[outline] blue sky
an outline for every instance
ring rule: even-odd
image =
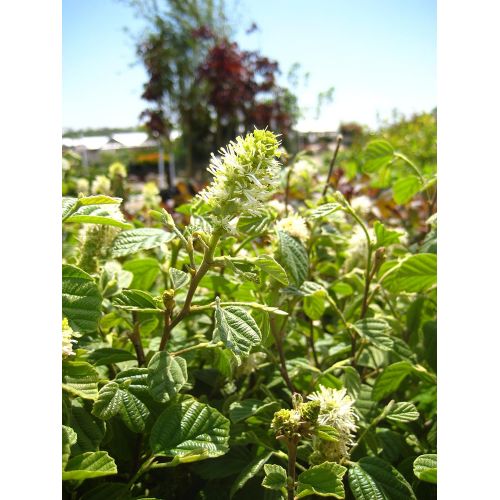
[[[357,121],[373,127],[377,126],[377,117],[389,118],[394,108],[406,114],[431,110],[436,104],[436,0],[343,0],[236,0],[227,0],[228,5],[236,5],[230,9],[239,29],[236,38],[242,48],[260,50],[263,54],[278,61],[282,70],[282,81],[286,84],[286,74],[294,63],[300,63],[302,73],[309,73],[307,85],[302,82],[296,90],[305,113],[300,123],[302,128],[335,130],[341,121]],[[136,125],[145,103],[140,96],[146,76],[140,64],[136,64],[134,44],[130,35],[124,32],[125,26],[134,33],[143,26],[130,8],[116,0],[63,0],[63,126],[74,128]],[[334,103],[325,107],[317,121],[314,110],[318,93],[334,86]],[[261,30],[250,35],[243,33],[253,20]]]

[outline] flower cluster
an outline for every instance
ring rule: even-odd
[[[111,182],[109,178],[103,175],[98,175],[92,183],[91,188],[91,192],[95,195],[100,194],[107,195],[111,194]]]
[[[217,225],[226,227],[231,219],[244,214],[257,215],[263,211],[264,203],[279,186],[280,178],[280,167],[277,159],[279,155],[279,142],[274,134],[269,131],[256,129],[244,138],[238,137],[225,148],[220,150],[220,159],[213,155],[208,170],[214,177],[211,184],[197,195],[210,206]]]
[[[352,406],[354,402],[347,394],[345,389],[339,390],[328,388],[320,385],[319,390],[308,396],[308,400],[320,402],[320,411],[318,417],[318,424],[332,427],[336,429],[338,433],[338,439],[335,441],[325,441],[315,437],[313,440],[313,446],[321,459],[339,462],[343,459],[349,457],[349,449],[354,443],[352,439],[357,429],[355,421],[358,418]]]
[[[73,345],[77,341],[72,339],[73,331],[69,325],[68,321],[65,317],[62,321],[62,355],[63,359],[64,359],[70,356],[74,356],[75,354],[73,351]]]
[[[144,204],[147,208],[151,208],[156,207],[161,203],[161,198],[159,195],[159,190],[157,186],[154,182],[148,182],[143,185],[142,192]]]
[[[127,171],[126,166],[119,162],[114,162],[109,166],[108,171],[109,176],[112,177],[118,176],[124,178],[128,177],[127,176]]]
[[[288,233],[292,236],[297,238],[305,243],[309,238],[309,231],[307,227],[305,219],[298,215],[293,214],[283,219],[277,221],[276,226],[277,229]]]

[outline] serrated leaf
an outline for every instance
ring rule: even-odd
[[[89,452],[74,457],[69,460],[66,466],[66,470],[62,474],[62,480],[81,480],[117,474],[117,468],[114,459],[108,455],[108,453],[104,451],[99,451],[95,452]]]
[[[174,357],[163,351],[155,354],[151,359],[148,365],[148,384],[150,393],[156,401],[164,403],[175,397],[175,396],[186,383],[188,378],[186,361],[181,357]]]
[[[152,295],[142,290],[124,290],[113,297],[113,304],[115,307],[129,311],[138,311],[147,312],[162,313],[163,311],[157,307],[156,303]]]
[[[235,423],[242,421],[250,417],[271,409],[279,409],[279,403],[275,402],[265,403],[260,400],[254,399],[245,399],[245,400],[233,402],[229,408],[229,417],[232,422]]]
[[[344,372],[343,377],[343,383],[348,393],[352,398],[354,400],[356,400],[361,389],[361,378],[357,370],[351,366],[342,367]]]
[[[133,432],[139,433],[144,431],[146,424],[146,422],[150,414],[150,411],[144,403],[128,390],[119,389],[121,392],[121,405],[119,410],[119,414],[127,427]]]
[[[222,341],[226,347],[230,349],[237,356],[249,354],[252,347],[261,343],[261,333],[255,321],[244,309],[235,306],[231,306],[223,308],[217,303],[215,311],[215,328],[213,338],[214,342]]]
[[[123,349],[111,348],[101,348],[93,351],[88,355],[86,359],[95,366],[108,365],[136,359],[135,355],[128,351]]]
[[[402,361],[393,364],[385,368],[383,372],[378,376],[374,384],[372,396],[374,400],[378,401],[383,398],[396,391],[404,379],[413,371],[413,366],[408,362]]]
[[[351,490],[356,500],[389,500],[381,488],[377,484],[373,478],[361,467],[357,464],[355,464],[349,469],[349,473],[348,477]]]
[[[77,435],[75,431],[71,427],[63,425],[62,428],[62,470],[64,471],[70,456],[71,452],[71,448],[77,441]]]
[[[216,457],[224,454],[228,451],[229,429],[230,425],[229,420],[216,410],[208,405],[199,402],[190,397],[178,402],[171,402],[157,419],[151,431],[150,440],[150,447],[155,455],[164,456],[179,457],[195,452],[206,452],[206,456],[199,458]]]
[[[436,284],[437,280],[437,255],[431,253],[425,254],[423,253],[410,256],[396,266],[392,272],[387,274],[387,276],[383,281],[383,286],[392,292],[407,292],[412,293],[425,291]]]
[[[394,201],[399,205],[404,204],[411,200],[415,194],[417,194],[423,187],[422,183],[419,177],[412,175],[405,175],[404,177],[400,177],[394,184],[392,187]]]
[[[250,235],[251,234],[260,234],[264,232],[268,227],[273,218],[266,212],[264,215],[254,216],[245,215],[239,218],[237,225],[237,229],[243,233]]]
[[[416,500],[416,497],[410,485],[401,473],[385,461],[377,457],[363,457],[357,464],[362,470],[366,474],[371,477],[371,484],[375,483],[380,492],[384,495],[382,498],[394,500]]]
[[[97,329],[97,323],[101,314],[102,298],[97,285],[92,277],[82,270],[75,266],[69,265],[63,265],[62,270],[62,308],[63,314],[68,320],[69,324],[73,330],[84,333],[93,332]]]
[[[286,470],[282,467],[278,465],[270,464],[264,465],[265,476],[262,482],[262,486],[269,489],[278,491],[287,486],[287,475]]]
[[[388,334],[392,330],[389,324],[384,319],[370,318],[357,321],[353,326],[360,336],[369,340],[375,346],[382,350],[391,351],[393,347],[393,339]]]
[[[427,482],[435,484],[437,483],[437,454],[424,454],[416,458],[413,464],[413,470],[416,477],[421,480]]]
[[[121,405],[121,400],[122,394],[117,383],[115,382],[109,382],[99,390],[97,399],[94,404],[92,414],[104,420],[107,420],[115,415],[119,412]]]
[[[190,276],[186,273],[180,270],[173,268],[169,268],[169,275],[173,285],[174,289],[177,290],[189,284],[190,280]]]
[[[386,417],[386,419],[392,422],[408,422],[416,420],[419,418],[419,413],[414,404],[410,402],[399,402],[394,405],[390,412]]]
[[[133,276],[132,282],[130,286],[132,289],[147,290],[151,288],[160,272],[161,269],[158,260],[154,258],[142,258],[138,259],[135,259],[128,261],[123,264],[123,269],[132,272]]]
[[[309,218],[314,219],[318,219],[329,215],[337,211],[342,209],[342,206],[338,203],[327,203],[309,211]]]
[[[81,206],[97,205],[110,204],[119,204],[122,202],[122,198],[116,197],[112,197],[105,195],[93,195],[79,198],[78,201]]]
[[[386,228],[380,221],[375,221],[374,225],[374,229],[376,237],[376,247],[386,247],[390,245],[398,243],[402,235],[402,232]]]
[[[98,387],[99,375],[92,365],[83,361],[65,361],[62,368],[63,382],[62,386],[64,390],[74,395],[79,396],[85,399],[96,399],[98,392]]]
[[[108,225],[124,229],[129,229],[133,226],[129,223],[125,222],[123,214],[116,205],[102,204],[98,205],[92,204],[94,205],[82,206],[66,219],[65,222],[70,223],[84,223],[91,224]]]
[[[247,481],[256,476],[272,455],[273,453],[272,451],[264,454],[253,459],[247,466],[242,469],[240,473],[237,477],[232,486],[230,492],[230,500],[234,497],[235,493],[245,485]]]
[[[73,453],[78,454],[91,451],[98,451],[99,445],[103,439],[105,434],[105,424],[88,413],[84,406],[80,406],[74,401],[71,412],[70,424],[77,434],[77,441],[73,448]]]
[[[331,462],[325,462],[321,464],[314,466],[303,472],[298,476],[297,491],[296,499],[302,498],[314,494],[322,496],[328,496],[343,499],[345,495],[342,479],[347,469],[339,464]]]
[[[131,368],[120,372],[115,378],[115,382],[119,384],[120,388],[126,389],[133,394],[140,397],[149,393],[148,378],[148,368]]]
[[[284,231],[278,231],[278,259],[281,263],[286,271],[292,283],[297,286],[300,287],[306,278],[308,273],[309,261],[307,252],[303,245],[296,239]]]
[[[316,427],[316,433],[318,437],[325,441],[328,441],[333,442],[338,441],[339,437],[339,431],[333,427],[326,425],[320,425]]]
[[[261,255],[252,263],[261,269],[275,279],[275,280],[284,285],[288,285],[289,283],[288,278],[286,272],[280,264],[270,256],[265,255]]]
[[[169,233],[161,229],[153,228],[139,228],[120,232],[112,243],[111,252],[112,257],[121,257],[133,254],[142,250],[149,250],[157,247],[172,240],[176,236],[172,233]]]
[[[373,173],[388,165],[394,159],[394,150],[391,144],[384,140],[376,140],[368,143],[366,147],[364,156],[365,160],[363,167],[364,172]]]

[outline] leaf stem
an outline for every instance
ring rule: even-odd
[[[287,488],[288,490],[288,500],[294,500],[295,494],[295,478],[296,474],[295,470],[296,466],[297,442],[297,438],[294,437],[287,440],[288,454],[288,476],[289,476]]]
[[[211,348],[222,347],[224,344],[221,342],[214,344],[210,342],[206,342],[198,344],[197,344],[169,354],[172,356],[176,356],[195,350],[205,348]]]
[[[341,143],[343,139],[343,136],[339,134],[337,137],[336,142],[336,146],[332,159],[330,163],[329,168],[327,179],[322,193],[322,198],[326,195],[328,188],[330,185],[330,181],[333,171],[336,160]]]

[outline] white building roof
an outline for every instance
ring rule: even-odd
[[[62,141],[63,146],[69,147],[80,148],[84,148],[88,150],[98,150],[102,148],[110,139],[106,136],[88,136],[90,137],[73,138],[75,139],[67,138],[63,138]]]
[[[127,133],[116,133],[111,135],[111,139],[115,141],[128,148],[138,147],[144,144],[148,139],[148,134],[144,132],[129,132]]]

